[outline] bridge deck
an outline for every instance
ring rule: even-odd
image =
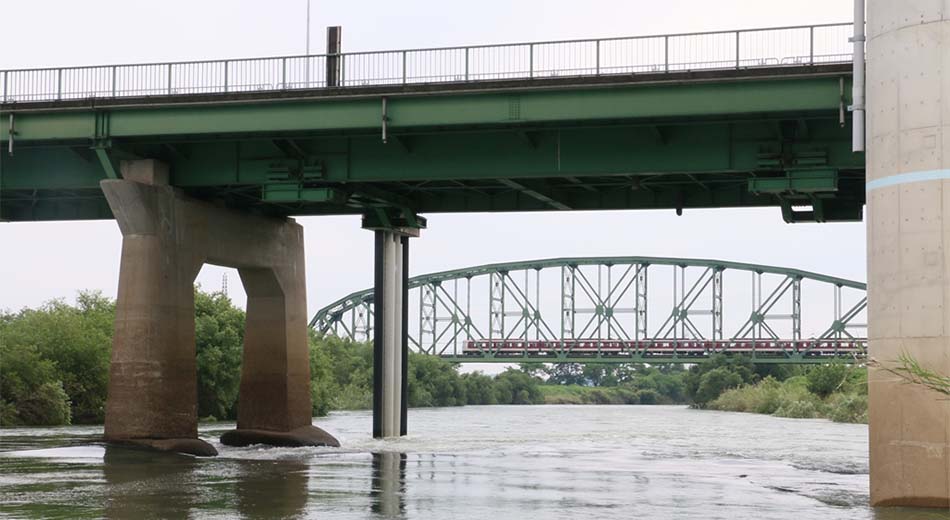
[[[848,120],[850,24],[747,31],[258,59],[4,71],[0,75],[0,143],[14,152],[0,159],[0,220],[94,219],[112,217],[98,187],[99,180],[120,175],[120,160],[156,158],[171,165],[171,183],[192,195],[244,210],[279,216],[360,213],[379,207],[399,213],[619,209],[670,209],[779,206],[786,220],[860,220],[864,201],[863,156],[851,154]]]

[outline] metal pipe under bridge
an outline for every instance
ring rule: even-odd
[[[758,363],[820,363],[832,360],[859,362],[866,358],[866,284],[796,269],[716,260],[642,257],[590,257],[537,260],[483,265],[417,276],[409,279],[409,343],[414,350],[458,362],[542,362],[697,363],[719,353],[750,356]],[[373,288],[350,294],[318,311],[309,325],[317,331],[357,341],[371,341],[374,321]]]

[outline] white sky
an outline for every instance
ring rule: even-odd
[[[412,274],[486,263],[560,256],[624,255],[701,257],[793,267],[860,280],[865,280],[865,224],[784,224],[777,208],[758,210],[688,210],[679,218],[671,211],[542,213],[528,214],[428,215],[430,228],[412,244]],[[467,3],[442,0],[405,0],[398,2],[313,0],[311,52],[323,53],[326,25],[343,25],[343,51],[349,51],[686,32],[850,21],[852,0],[613,0],[483,0]],[[0,0],[0,69],[303,54],[305,42],[305,0],[165,0],[158,2],[123,0]],[[0,309],[14,310],[55,298],[72,299],[79,289],[97,289],[115,297],[121,236],[114,222],[0,223]],[[307,240],[309,313],[346,294],[372,285],[372,233],[361,230],[357,217],[301,217]],[[223,272],[230,272],[231,296],[243,307],[244,297],[236,272],[207,265],[197,279],[205,288],[219,288]]]

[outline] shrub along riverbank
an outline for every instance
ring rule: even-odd
[[[756,383],[724,391],[720,396],[708,403],[707,409],[755,413],[794,418],[825,418],[838,422],[867,423],[867,371],[863,368],[853,368],[838,364],[815,366],[807,371],[806,375],[797,375],[781,381],[772,377],[767,377]]]
[[[543,366],[525,367],[523,369],[544,380],[545,384],[540,388],[546,404],[684,404],[691,402],[684,383],[688,373],[681,365],[646,366],[611,364],[559,364]]]
[[[687,369],[679,365],[649,367],[611,364],[584,364],[528,365],[493,376],[477,373],[460,374],[457,366],[436,357],[411,353],[409,365],[409,406],[416,407],[485,404],[687,404],[700,408],[774,414],[791,417],[826,417],[839,421],[866,422],[866,374],[864,369],[835,365],[815,367],[753,365],[749,359],[718,357]],[[0,426],[83,424],[97,424],[103,422],[115,305],[113,301],[96,293],[82,292],[73,306],[59,300],[15,313],[0,313]],[[224,294],[195,291],[198,416],[207,419],[234,419],[236,415],[245,315]],[[368,344],[310,335],[312,412],[319,416],[333,410],[370,409],[372,402],[372,347]]]

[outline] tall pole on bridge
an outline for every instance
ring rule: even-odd
[[[310,28],[311,0],[307,0],[306,19],[306,51],[305,53],[308,57],[310,54]]]
[[[306,36],[305,59],[304,57],[305,65],[305,88],[309,87],[310,79],[310,28],[311,0],[306,0],[307,5],[306,10]]]

